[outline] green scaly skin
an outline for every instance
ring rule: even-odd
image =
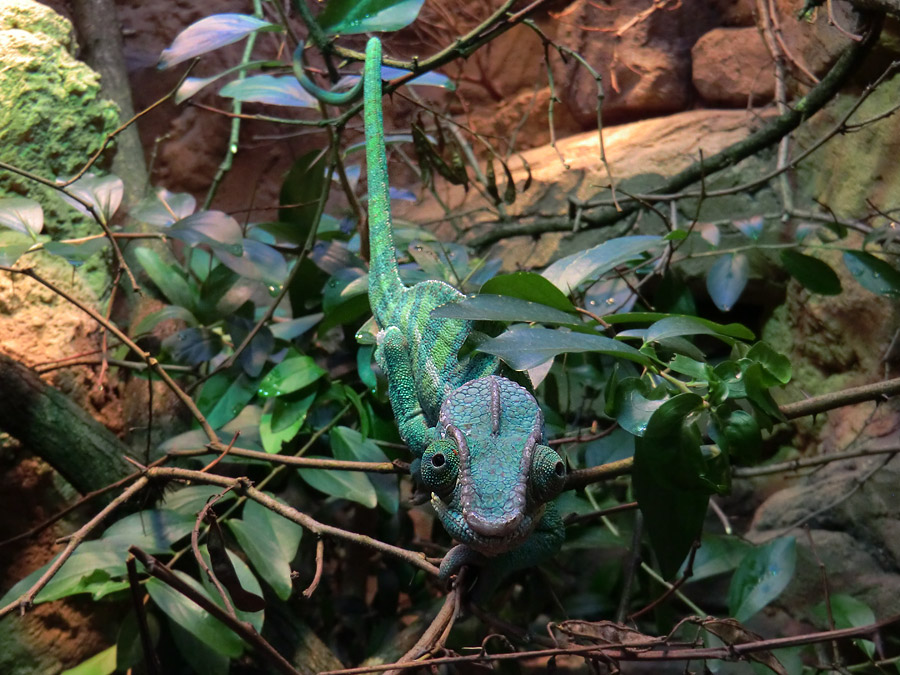
[[[369,200],[370,257],[369,294],[371,307],[379,328],[375,358],[388,377],[388,392],[402,437],[416,455],[412,471],[431,493],[431,502],[447,531],[462,544],[451,550],[441,564],[441,577],[447,579],[465,564],[483,565],[478,585],[487,592],[509,572],[537,564],[555,554],[564,539],[564,526],[551,500],[560,492],[565,478],[565,464],[554,450],[543,444],[543,415],[531,392],[498,374],[499,360],[486,354],[472,354],[462,359],[457,356],[472,328],[471,321],[431,317],[434,308],[460,300],[463,294],[442,281],[425,281],[408,288],[401,282],[393,239],[382,110],[381,43],[373,37],[367,45],[364,78],[366,144]]]

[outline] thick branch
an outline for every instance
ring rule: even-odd
[[[0,428],[14,437],[47,462],[81,493],[92,492],[131,474],[133,469],[124,458],[131,451],[119,439],[66,396],[43,382],[33,370],[0,353]]]

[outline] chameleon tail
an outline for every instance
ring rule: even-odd
[[[382,52],[380,40],[374,36],[367,44],[365,70],[364,118],[366,139],[370,249],[369,296],[373,313],[380,326],[384,326],[393,306],[398,302],[405,288],[400,278],[393,239],[386,152],[383,131],[381,62]]]

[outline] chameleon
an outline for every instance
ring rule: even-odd
[[[367,43],[363,79],[370,243],[368,294],[377,327],[375,358],[388,380],[388,395],[402,438],[415,456],[411,469],[415,480],[425,490],[440,521],[458,545],[451,549],[440,564],[440,577],[447,581],[465,565],[480,566],[478,586],[488,592],[508,573],[540,563],[555,554],[564,540],[564,526],[553,501],[565,484],[566,466],[559,454],[543,442],[543,414],[531,391],[498,373],[501,364],[495,356],[474,352],[460,358],[459,353],[472,329],[472,321],[433,317],[432,310],[465,297],[456,289],[443,281],[429,280],[407,287],[401,280],[394,243],[382,109],[382,45],[376,36]],[[332,94],[314,86],[308,87],[311,94]],[[355,93],[345,95],[341,102],[351,101]]]

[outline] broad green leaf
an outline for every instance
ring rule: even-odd
[[[284,443],[291,441],[299,432],[303,425],[308,411],[316,397],[316,391],[309,393],[300,392],[293,394],[268,400],[264,407],[260,422],[260,435],[264,450],[268,453],[274,454],[280,452]]]
[[[747,257],[742,253],[733,253],[720,257],[712,266],[707,275],[706,283],[709,294],[716,306],[723,312],[730,311],[744,290],[749,276],[749,263]]]
[[[855,597],[844,594],[834,594],[829,597],[831,615],[834,620],[834,628],[839,629],[857,628],[875,623],[876,619],[874,612],[868,605]],[[822,627],[826,629],[830,628],[828,621],[828,612],[824,602],[813,608],[812,613]],[[855,639],[854,641],[871,659],[875,651],[875,645],[871,640]]]
[[[116,671],[117,665],[117,646],[113,645],[83,662],[75,667],[62,671],[61,675],[110,675]]]
[[[787,271],[801,284],[811,292],[826,295],[836,295],[841,293],[842,289],[840,279],[831,267],[825,262],[814,257],[803,254],[791,249],[784,249],[781,254],[782,263]]]
[[[599,439],[589,442],[584,448],[585,467],[598,466],[630,457],[634,455],[634,435],[623,428],[613,430],[611,434]]]
[[[741,562],[752,547],[749,543],[735,536],[710,534],[704,534],[701,540],[702,544],[695,555],[693,567],[693,574],[689,580],[689,583],[734,570]]]
[[[196,675],[228,675],[230,671],[230,658],[213,649],[176,623],[169,621],[169,632],[173,639],[175,647]]]
[[[70,194],[92,205],[96,212],[103,221],[108,223],[120,205],[124,194],[124,182],[115,175],[98,176],[92,173],[87,173],[66,188],[66,193],[61,193],[63,200],[68,204],[85,215],[91,216],[87,209],[78,201],[68,196]],[[62,180],[57,178],[57,182],[65,182]]]
[[[900,271],[887,262],[868,253],[861,251],[847,251],[842,255],[846,266],[856,280],[868,290],[874,293],[894,298],[900,298]]]
[[[765,383],[769,386],[784,385],[790,383],[792,372],[790,360],[785,356],[777,352],[765,342],[761,341],[752,346],[745,358],[760,363],[766,373],[772,376],[773,381]]]
[[[156,605],[172,620],[216,652],[231,658],[239,657],[243,651],[243,643],[237,635],[198,605],[156,578],[148,578],[145,588]],[[176,570],[172,573],[177,575],[197,592],[211,599],[210,595],[197,581],[181,571]]]
[[[497,321],[511,321],[567,324],[580,322],[577,317],[548,306],[509,296],[481,294],[472,297],[463,297],[459,301],[446,304],[432,311],[431,316],[437,318]]]
[[[636,235],[612,239],[588,250],[571,255],[556,261],[544,271],[543,275],[564,293],[570,293],[584,281],[590,278],[596,278],[622,264],[639,257],[644,253],[664,242],[661,236]]]
[[[252,239],[243,239],[241,243],[242,251],[240,256],[232,255],[221,248],[214,249],[215,256],[240,276],[265,283],[271,295],[277,295],[287,277],[288,267],[283,255],[276,249],[268,245]]]
[[[388,458],[375,442],[370,439],[364,439],[360,432],[340,425],[331,431],[330,438],[332,451],[335,458],[343,460],[367,462],[389,462]],[[399,507],[399,489],[397,476],[388,474],[367,474],[368,480],[372,483],[377,495],[378,503],[384,510],[391,514],[396,513]]]
[[[211,360],[221,352],[223,345],[220,335],[204,327],[189,327],[169,336],[162,341],[163,348],[171,355],[174,360],[191,365],[199,365]]]
[[[182,62],[235,42],[258,30],[281,30],[280,26],[262,20],[252,16],[232,13],[223,13],[206,17],[192,24],[178,34],[170,47],[162,51],[158,66],[161,69],[169,68]]]
[[[700,434],[686,423],[687,417],[703,405],[702,397],[685,392],[665,401],[649,419],[643,436],[636,439],[632,480],[634,492],[643,516],[648,536],[658,557],[661,572],[668,579],[676,574],[695,541],[700,537],[711,490],[705,477],[706,468],[700,449]]]
[[[743,234],[754,241],[758,241],[759,238],[762,232],[764,221],[762,216],[755,216],[748,219],[733,221],[732,225]]]
[[[762,443],[762,437],[758,422],[753,416],[742,410],[736,410],[731,412],[724,424],[723,435],[726,449],[741,461],[750,462],[758,460]]]
[[[363,472],[327,470],[308,468],[298,468],[298,472],[302,479],[314,488],[331,496],[357,502],[368,508],[375,508],[379,502],[375,489]],[[321,459],[329,459],[324,457],[317,457]]]
[[[136,545],[151,554],[164,553],[170,550],[175,543],[189,534],[194,526],[194,516],[167,509],[152,509],[130,514],[113,523],[103,534],[101,540],[117,544],[119,550],[124,551],[131,545]]]
[[[290,76],[255,75],[227,83],[219,92],[220,96],[244,102],[252,102],[293,107],[318,108],[318,103],[315,98],[303,89],[295,77]]]
[[[204,384],[197,401],[197,406],[214,429],[219,429],[237,416],[256,394],[260,384],[259,379],[249,377],[241,370],[236,378],[233,371],[224,371],[216,374]]]
[[[242,520],[231,519],[227,522],[238,542],[257,572],[273,589],[278,597],[285,601],[289,598],[292,590],[291,571],[290,564],[296,555],[303,531],[301,527],[251,500],[245,503]]]
[[[616,385],[614,396],[608,410],[615,418],[621,427],[634,436],[642,436],[649,420],[655,412],[667,400],[667,392],[663,387],[652,388],[644,380],[637,378],[626,378]]]
[[[654,312],[630,312],[632,313],[616,314],[604,317],[607,322],[614,325],[629,323],[648,323],[655,322],[668,317],[681,317],[686,316],[681,314],[670,314]],[[712,329],[718,334],[745,340],[755,340],[755,334],[743,325],[737,323],[721,324],[698,317],[689,317],[693,320],[701,323]]]
[[[325,32],[330,35],[396,31],[409,25],[415,20],[425,0],[329,0],[323,12],[318,16],[317,21]]]
[[[478,346],[478,350],[482,352],[497,355],[515,370],[524,370],[533,368],[562,353],[573,352],[593,352],[629,360],[647,366],[651,360],[629,345],[604,336],[536,327],[515,326],[498,337],[486,341]]]
[[[776,419],[783,420],[784,418],[778,406],[768,391],[773,382],[772,376],[765,372],[760,364],[755,362],[748,365],[745,359],[741,369],[741,377],[746,398],[767,415]],[[732,396],[736,398],[736,392],[732,392]],[[728,388],[731,389],[731,383]]]
[[[46,242],[43,248],[49,254],[64,258],[68,263],[76,267],[81,265],[88,259],[103,249],[109,244],[109,240],[105,237],[90,240],[86,242],[78,244],[73,244],[55,241]]]
[[[163,188],[157,188],[154,194],[143,199],[129,214],[134,219],[157,227],[168,227],[176,221],[186,218],[196,210],[196,199],[188,193],[173,193]]]
[[[320,312],[306,316],[300,317],[286,321],[277,322],[270,325],[270,331],[275,338],[288,341],[292,340],[308,331],[321,321],[324,315]]]
[[[220,211],[200,211],[178,221],[162,231],[167,235],[180,240],[191,246],[205,244],[215,248],[221,248],[233,255],[242,255],[242,231],[241,227],[234,218]]]
[[[702,381],[708,379],[708,368],[707,364],[680,354],[676,354],[669,363],[669,368],[674,371],[688,376],[694,380]]]
[[[193,519],[205,505],[211,497],[218,494],[223,490],[219,487],[210,485],[197,485],[182,488],[172,491],[167,491],[161,504],[165,509],[188,515]],[[219,503],[235,498],[235,493],[231,490],[221,498]]]
[[[24,234],[35,235],[41,232],[43,228],[43,209],[39,203],[30,199],[21,197],[0,198],[0,226],[6,227]]]
[[[153,282],[171,304],[180,306],[193,312],[198,302],[198,289],[186,279],[178,268],[164,263],[156,252],[146,247],[138,247],[135,251],[135,256]]]
[[[716,331],[702,322],[690,317],[682,316],[680,317],[668,317],[660,320],[651,325],[647,330],[644,337],[644,341],[648,343],[662,340],[673,337],[688,335],[706,334],[707,335],[717,335]]]
[[[601,280],[591,285],[586,291],[584,297],[585,306],[594,314],[601,316],[606,316],[618,312],[627,312],[633,307],[638,298],[627,279],[618,277]]]
[[[262,598],[263,593],[260,584],[246,562],[232,551],[225,548],[225,552],[237,577],[236,583],[246,592]],[[239,620],[246,622],[253,626],[258,632],[262,631],[265,614],[264,610],[254,611],[246,611],[235,608]],[[208,595],[218,605],[224,609],[224,603],[215,586],[205,574],[201,578],[202,584]],[[201,556],[209,567],[214,570],[207,545],[201,545],[200,550]],[[231,596],[231,589],[224,582],[229,594]]]
[[[729,614],[740,622],[746,621],[780,595],[793,577],[796,557],[795,537],[781,537],[750,551],[744,558],[732,578],[728,596]]]
[[[322,196],[325,179],[325,154],[319,150],[312,150],[297,159],[284,178],[279,195],[279,221],[292,225],[295,232],[286,240],[292,243],[303,245],[308,237],[318,210],[318,205]]]
[[[265,397],[280,396],[294,392],[320,379],[327,372],[319,367],[311,357],[301,354],[292,347],[284,360],[273,368],[263,379],[258,388],[259,395]]]
[[[0,265],[11,266],[27,251],[36,243],[32,236],[23,233],[16,230],[0,230]]]

